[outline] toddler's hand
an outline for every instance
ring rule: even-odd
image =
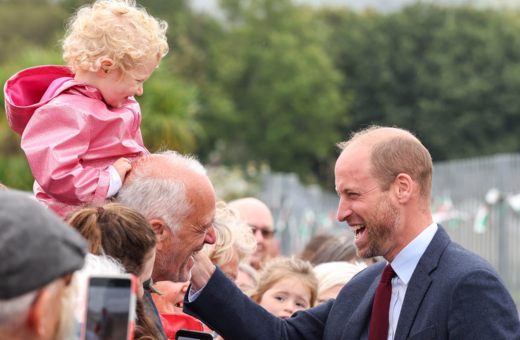
[[[124,158],[120,158],[112,164],[111,164],[116,170],[121,178],[122,181],[124,181],[126,175],[132,168],[131,163],[128,159]]]

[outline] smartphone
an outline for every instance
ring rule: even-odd
[[[87,294],[86,314],[86,319],[83,325],[80,339],[85,340],[106,340],[111,339],[132,340],[134,336],[136,302],[137,292],[137,280],[135,276],[131,274],[116,276],[93,276],[89,278]]]
[[[183,329],[179,329],[176,333],[176,335],[175,340],[194,340],[192,339],[201,340],[213,340],[213,335],[209,333],[202,332],[196,331],[192,331]]]

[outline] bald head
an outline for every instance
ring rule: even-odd
[[[248,223],[248,220],[254,219],[256,216],[260,216],[267,221],[271,229],[273,225],[273,218],[270,209],[261,201],[255,198],[250,197],[236,200],[229,203],[229,206],[239,212],[242,219]]]
[[[337,145],[344,152],[348,149],[366,148],[370,155],[370,170],[373,176],[377,178],[383,191],[388,190],[398,174],[405,173],[418,183],[421,197],[425,199],[429,200],[431,193],[431,187],[433,167],[431,156],[428,151],[414,135],[404,129],[374,126],[368,128],[352,134],[350,139]]]
[[[255,269],[259,269],[266,258],[270,247],[272,246],[273,224],[273,218],[270,209],[264,203],[257,199],[249,197],[233,201],[229,203],[230,207],[238,211],[242,220],[253,228],[255,238],[257,242],[257,248],[254,254],[251,256],[250,263]]]

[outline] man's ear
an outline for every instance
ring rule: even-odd
[[[161,251],[164,244],[170,237],[171,231],[170,229],[163,220],[158,219],[154,219],[149,221],[155,233],[156,239],[156,249]]]
[[[51,332],[49,319],[47,317],[48,313],[48,309],[53,298],[53,295],[47,287],[44,287],[38,294],[38,296],[34,302],[31,306],[28,313],[27,322],[29,328],[31,332],[37,336],[37,338],[50,338],[48,333]]]
[[[409,175],[404,173],[400,173],[396,178],[394,182],[397,201],[402,204],[406,204],[410,200],[414,186],[414,182]]]
[[[112,59],[110,58],[103,58],[100,62],[101,66],[97,72],[98,76],[105,78],[110,71],[112,70],[111,68],[113,65],[114,64]]]

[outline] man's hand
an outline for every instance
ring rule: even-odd
[[[116,170],[121,178],[121,181],[124,182],[125,177],[128,172],[132,169],[131,163],[128,159],[124,158],[120,158],[112,164],[111,164]]]
[[[195,291],[198,291],[206,285],[215,271],[215,267],[204,252],[201,251],[196,255],[193,256],[195,261],[195,263],[191,271],[192,276],[191,280],[192,286]]]

